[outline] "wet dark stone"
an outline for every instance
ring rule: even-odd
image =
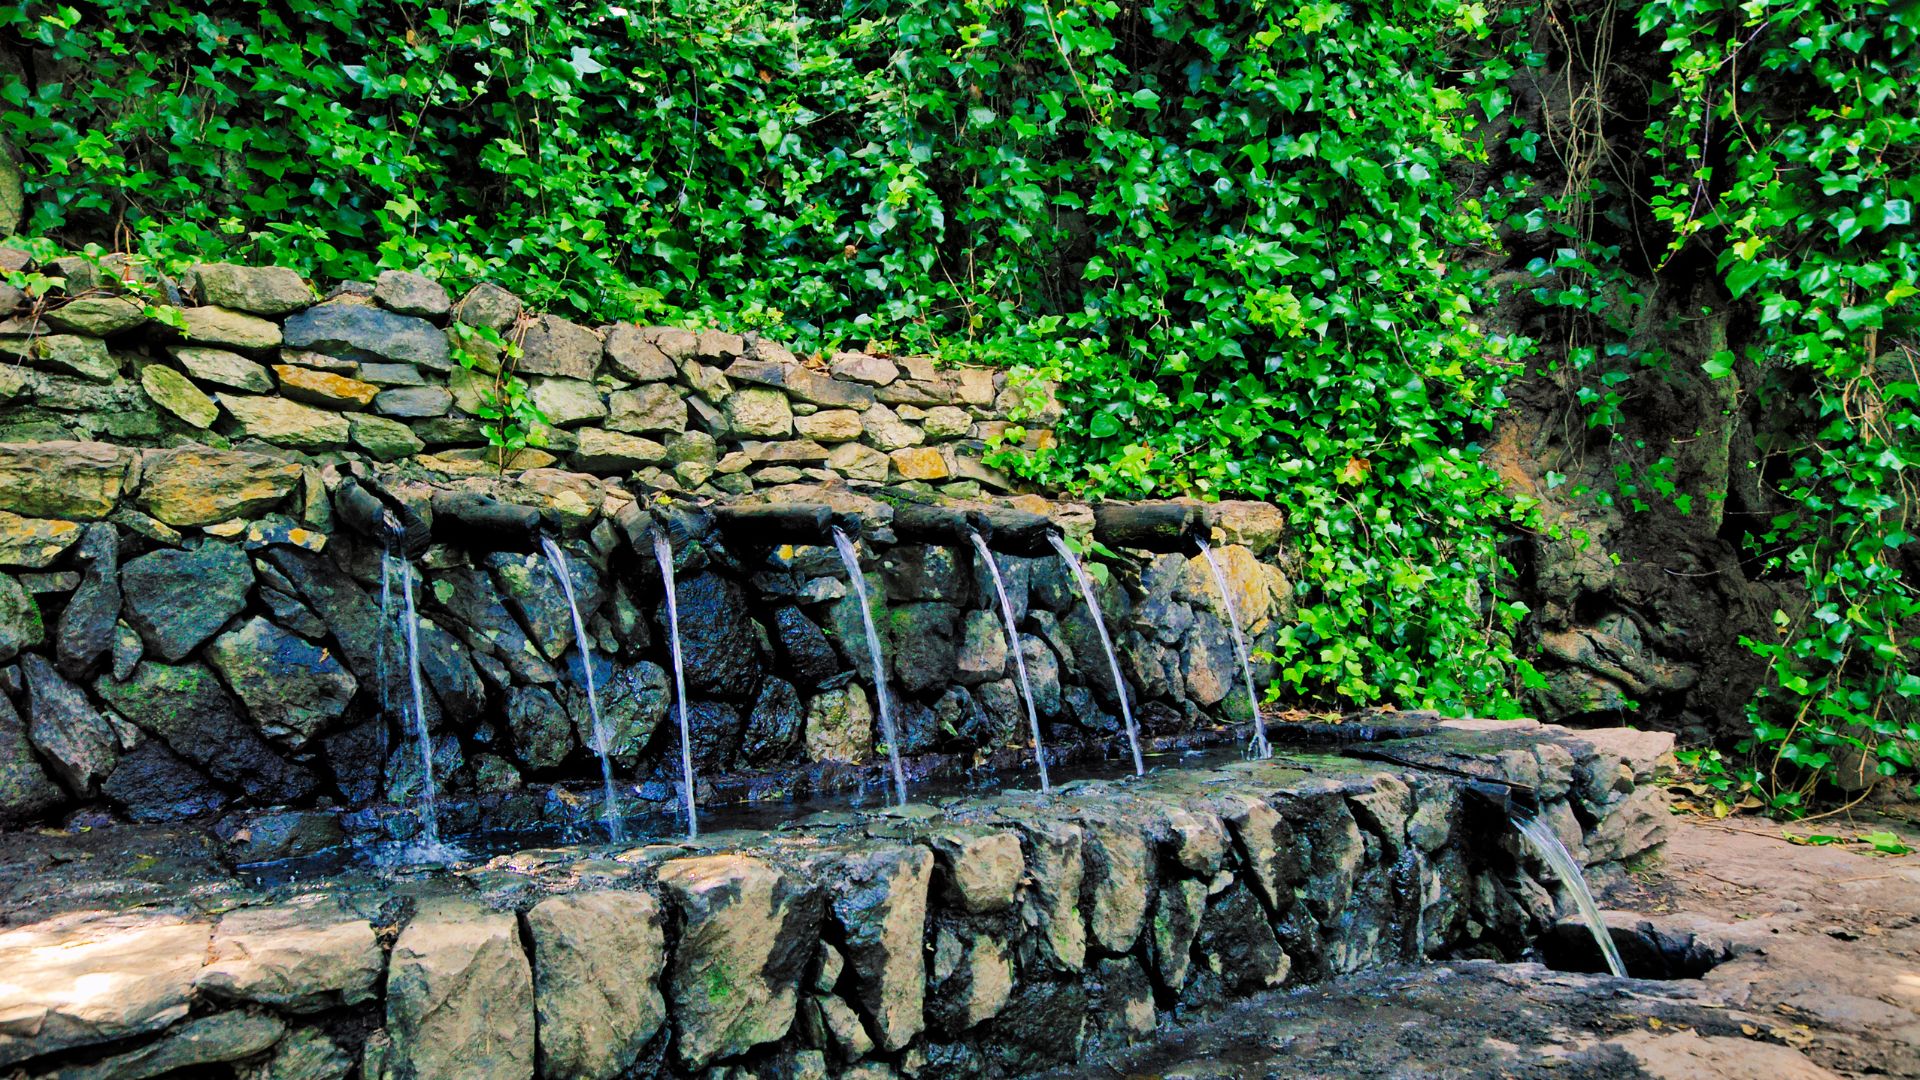
[[[326,636],[327,627],[313,612],[297,599],[276,589],[262,587],[259,597],[271,613],[275,623],[312,641],[318,641]]]
[[[889,602],[936,601],[964,605],[971,590],[971,560],[961,555],[958,548],[936,545],[900,544],[889,549],[881,563],[881,573]]]
[[[957,667],[958,608],[946,603],[906,603],[893,606],[888,613],[893,645],[893,670],[895,683],[904,693],[917,693],[952,681]]]
[[[1196,960],[1183,1002],[1190,1004],[1208,1003],[1228,996],[1278,985],[1290,968],[1290,962],[1268,924],[1264,908],[1245,885],[1236,883],[1211,903],[1203,919],[1195,946]]]
[[[28,652],[19,659],[28,690],[29,739],[42,755],[54,776],[73,794],[84,799],[96,793],[99,783],[113,771],[119,752],[117,737],[108,721],[92,706],[84,692],[63,678],[49,661],[38,654]]]
[[[72,594],[59,621],[55,641],[58,668],[70,678],[85,678],[100,659],[111,651],[122,600],[119,573],[117,529],[109,523],[95,522],[87,527],[78,548],[78,558],[84,569],[82,583]]]
[[[1085,986],[1077,979],[1070,981],[1036,981],[1023,984],[1003,1012],[983,1026],[982,1046],[1005,1073],[1020,1074],[1075,1060],[1080,1050],[1080,1035],[1088,1006]]]
[[[696,700],[689,703],[688,720],[692,733],[693,754],[696,771],[704,776],[731,770],[738,758],[742,736],[742,723],[737,709],[732,705],[709,700]]]
[[[660,726],[668,720],[671,705],[670,676],[661,666],[645,659],[619,668],[595,654],[596,687],[607,737],[607,748],[617,767],[626,770],[632,769]],[[573,694],[573,713],[582,744],[593,746],[591,719],[585,708],[585,694]],[[577,679],[580,666],[576,661],[568,666]]]
[[[549,660],[558,660],[574,637],[571,609],[547,559],[543,555],[490,552],[483,559],[508,606],[515,612],[530,639]],[[583,619],[589,623],[606,594],[604,578],[578,551],[568,552],[567,571]]]
[[[568,713],[548,690],[536,687],[514,687],[507,696],[506,718],[515,754],[521,763],[533,769],[550,769],[561,764],[574,749],[574,728]]]
[[[333,634],[343,652],[346,666],[371,689],[376,688],[376,659],[381,631],[377,594],[372,598],[326,558],[293,548],[276,547],[267,550],[266,557],[287,579]],[[393,694],[395,668],[404,672],[404,645],[395,631],[387,629],[388,693]],[[394,612],[402,610],[401,587],[397,572],[393,585]]]
[[[112,774],[102,786],[103,795],[132,821],[145,823],[176,821],[216,812],[226,805],[228,798],[199,771],[176,755],[158,740],[150,739],[123,756]]]
[[[374,718],[323,739],[324,759],[332,768],[336,785],[349,805],[362,805],[372,801],[380,794],[381,770],[387,751],[387,741],[383,721]]]
[[[1155,1014],[1153,985],[1139,959],[1131,955],[1099,960],[1094,966],[1087,984],[1090,998],[1088,1016],[1099,1028],[1118,1034],[1145,1034],[1151,1031]]]
[[[295,749],[342,717],[357,688],[356,680],[341,666],[330,650],[295,635],[265,618],[255,616],[214,639],[201,654],[242,701],[250,717],[265,734]]]
[[[801,686],[816,688],[840,671],[840,661],[825,633],[797,607],[785,606],[774,611],[774,624],[784,669]]]
[[[290,811],[286,812],[244,812],[228,816],[215,823],[214,834],[227,844],[230,858],[237,864],[254,863],[313,855],[337,846],[346,840],[346,835],[338,814],[326,811]]]
[[[1060,617],[1060,631],[1072,653],[1069,668],[1080,673],[1081,680],[1090,685],[1103,704],[1117,709],[1119,700],[1114,690],[1111,668],[1093,620],[1083,603],[1078,603]],[[1111,589],[1098,593],[1109,627],[1116,632],[1125,624],[1129,607],[1123,590]],[[1135,701],[1141,698],[1135,686],[1132,696]]]
[[[778,762],[790,756],[804,733],[805,712],[799,695],[791,683],[779,678],[770,677],[763,679],[760,691],[748,716],[742,750],[743,756],[749,765],[762,766]]]
[[[419,745],[416,739],[410,737],[393,743],[385,774],[387,802],[397,805],[411,805],[419,799],[424,789]],[[464,757],[458,739],[441,734],[430,739],[431,754],[437,795],[443,795],[453,787],[459,771],[464,764]]]
[[[217,781],[237,787],[259,803],[292,803],[306,798],[316,790],[316,780],[304,769],[280,758],[252,724],[242,717],[236,703],[209,669],[198,663],[171,665],[143,660],[126,682],[118,682],[109,677],[97,679],[93,689],[122,716],[165,742],[175,753],[204,770]]]
[[[138,631],[153,656],[171,662],[184,658],[244,608],[254,580],[251,562],[239,545],[208,541],[195,550],[162,549],[129,561],[120,572],[127,621]]]
[[[993,745],[979,741],[979,735],[990,733],[991,729],[986,724],[982,709],[974,697],[964,686],[949,686],[930,708],[936,728],[944,735],[948,733],[963,743],[982,746]]]
[[[896,703],[895,713],[902,754],[910,755],[926,753],[934,750],[946,739],[933,708],[913,700],[904,700]]]
[[[1020,733],[1025,731],[1028,720],[1014,679],[1006,679],[974,687],[973,692],[978,707],[965,734],[973,745],[989,749],[1005,746],[1017,741]]]
[[[18,827],[42,819],[61,807],[66,801],[66,794],[41,765],[30,744],[24,724],[6,694],[0,694],[0,827]]]
[[[295,548],[270,548],[266,555],[325,623],[340,646],[344,662],[373,702],[380,701],[380,640],[385,636],[385,699],[396,714],[412,707],[407,664],[406,643],[398,628],[404,621],[404,593],[397,567],[394,575],[391,622],[382,627],[377,591],[371,596],[329,560]],[[440,725],[443,703],[448,714],[466,723],[485,709],[485,689],[455,638],[423,620],[419,633],[423,679],[432,691],[424,704],[430,729]],[[426,589],[416,586],[416,607],[424,606]]]
[[[678,614],[687,687],[690,695],[708,695],[730,700],[748,700],[753,693],[761,662],[744,595],[738,584],[712,573],[699,573],[677,583]],[[666,634],[664,601],[656,612],[656,625]]]
[[[1020,640],[1023,661],[1036,710],[1043,719],[1050,719],[1060,716],[1062,705],[1062,677],[1059,659],[1050,647],[1041,639],[1032,635],[1022,634]]]
[[[1117,714],[1101,709],[1090,690],[1083,686],[1074,685],[1062,688],[1062,715],[1084,729],[1102,734],[1114,734],[1123,730],[1124,724]]]
[[[492,578],[483,570],[461,566],[434,572],[432,592],[439,604],[453,616],[453,625],[466,635],[468,644],[478,652],[484,651],[502,662],[520,682],[543,684],[556,682],[557,676],[553,668],[534,651],[525,632],[507,607]]]
[[[33,594],[11,576],[0,573],[0,660],[10,660],[24,649],[40,645],[45,640],[45,628],[42,615]]]
[[[470,661],[468,650],[454,635],[435,624],[422,620],[418,632],[422,675],[440,705],[445,718],[463,728],[471,725],[487,708],[486,686]],[[399,662],[404,666],[404,654]]]
[[[1136,722],[1141,732],[1148,735],[1171,735],[1183,730],[1185,722],[1182,714],[1164,701],[1135,701],[1132,706]],[[1122,720],[1120,729],[1125,728]]]
[[[1029,591],[1034,559],[995,553],[995,559],[1017,626],[1025,620],[1029,609]],[[978,598],[975,606],[990,607],[996,618],[1000,617],[999,600],[993,589],[993,582],[983,559],[975,558],[972,569],[974,596]]]
[[[1078,589],[1070,572],[1058,556],[1043,556],[1028,560],[1030,567],[1029,596],[1031,606],[1055,612],[1063,612],[1083,604]]]

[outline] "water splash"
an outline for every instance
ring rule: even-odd
[[[880,648],[879,637],[869,605],[864,576],[852,540],[842,529],[835,527],[832,532],[834,542],[847,573],[861,612],[873,671],[876,699],[884,736],[887,742],[892,772],[898,803],[904,806],[908,801],[907,787],[899,752],[899,742],[891,709],[885,674],[885,660]]]
[[[602,772],[604,791],[603,820],[613,841],[623,839],[617,791],[613,777],[609,748],[609,739],[600,711],[590,645],[581,611],[578,605],[565,554],[553,537],[541,535],[541,546],[552,573],[560,587],[569,609],[587,697],[595,750]]]
[[[683,802],[685,807],[689,840],[698,836],[698,826],[690,726],[678,617],[673,555],[670,540],[662,530],[653,529],[653,548],[661,572],[667,611],[668,631],[675,682],[677,713],[680,737],[683,779]]]
[[[1228,618],[1237,657],[1242,668],[1252,721],[1253,735],[1250,749],[1252,758],[1267,759],[1273,757],[1260,707],[1260,701],[1255,685],[1249,648],[1240,623],[1225,573],[1215,553],[1205,539],[1196,537],[1196,544],[1209,566]]]
[[[403,559],[400,564],[412,705],[412,710],[422,769],[422,787],[420,813],[423,852],[430,853],[442,848],[437,815],[437,796],[430,734],[424,708],[424,694],[419,653],[418,620],[415,601],[415,572],[410,561]]]
[[[1042,792],[1047,793],[1051,791],[1041,731],[1013,609],[995,558],[984,537],[978,531],[970,531],[970,539],[988,570],[997,596],[1010,649],[1014,659],[1021,693],[1025,702],[1033,740],[1034,755]]]
[[[1541,819],[1530,814],[1517,814],[1513,819],[1516,828],[1536,855],[1552,869],[1555,875],[1572,896],[1578,909],[1593,935],[1606,961],[1609,971],[1616,977],[1626,977],[1627,972],[1594,898],[1585,881],[1582,868],[1552,829]]]
[[[1048,539],[1076,580],[1084,601],[1087,605],[1107,657],[1124,720],[1136,775],[1145,775],[1136,722],[1131,711],[1127,690],[1118,659],[1090,578],[1060,532],[1051,532]]]

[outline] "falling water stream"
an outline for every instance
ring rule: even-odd
[[[907,786],[899,752],[899,742],[888,694],[885,673],[885,660],[880,648],[879,636],[871,613],[864,578],[852,540],[842,529],[835,527],[832,531],[833,540],[847,572],[861,612],[872,665],[876,699],[883,732],[887,744],[898,803],[903,806],[908,802]]]
[[[1516,814],[1513,819],[1516,828],[1532,849],[1553,871],[1573,897],[1577,907],[1593,935],[1613,976],[1625,978],[1627,973],[1595,900],[1585,881],[1581,867],[1547,823],[1530,814]]]
[[[1124,720],[1136,775],[1144,775],[1144,764],[1140,747],[1137,726],[1131,710],[1126,687],[1117,656],[1090,578],[1060,532],[1051,532],[1048,539],[1075,578],[1093,620],[1108,661]]]
[[[580,661],[591,721],[594,746],[603,778],[604,796],[603,818],[612,840],[623,839],[616,785],[613,778],[608,736],[599,707],[590,644],[583,618],[579,608],[564,551],[551,536],[541,535],[541,546],[552,573],[560,587],[569,609]]]
[[[681,748],[683,793],[689,839],[698,837],[698,826],[690,727],[679,624],[671,542],[663,531],[653,529],[653,547],[662,576],[667,612],[669,641],[675,680],[675,696]]]
[[[997,596],[1009,645],[1015,664],[1021,693],[1025,702],[1033,740],[1034,755],[1043,794],[1051,791],[1041,731],[1013,609],[995,558],[984,537],[978,531],[970,531],[970,539],[988,570]]]
[[[421,848],[424,858],[433,858],[441,848],[437,811],[437,798],[431,738],[425,713],[419,649],[418,621],[415,602],[415,574],[411,562],[403,559],[400,568],[404,604],[405,628],[414,721],[422,768],[421,821],[423,842]]]
[[[379,690],[379,711],[380,761],[386,762],[390,754],[389,728],[390,704],[390,689],[387,652],[387,644],[393,624],[391,610],[393,569],[395,562],[390,545],[382,550],[381,563],[381,591],[379,627],[376,642],[376,674]]]
[[[1260,710],[1260,701],[1256,690],[1248,644],[1244,635],[1224,570],[1215,553],[1205,539],[1196,539],[1197,546],[1208,564],[1217,587],[1228,619],[1238,659],[1242,668],[1252,721],[1253,736],[1251,748],[1252,756],[1259,759],[1272,758],[1272,751]]]

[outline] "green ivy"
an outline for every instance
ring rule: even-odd
[[[1891,0],[1651,0],[1638,9],[1638,28],[1661,57],[1644,149],[1651,164],[1645,208],[1670,238],[1662,267],[1705,255],[1725,283],[1724,310],[1748,326],[1741,342],[1704,360],[1702,372],[1758,405],[1761,478],[1785,509],[1744,539],[1761,576],[1798,580],[1806,602],[1774,614],[1774,634],[1742,641],[1767,663],[1767,681],[1747,709],[1754,735],[1742,747],[1747,761],[1723,774],[1779,812],[1798,813],[1824,780],[1845,778],[1850,788],[1913,770],[1920,747],[1920,686],[1911,641],[1920,628],[1913,522],[1920,494],[1907,470],[1920,462],[1919,245],[1912,215],[1920,194],[1920,9]],[[1560,217],[1536,223],[1569,246],[1533,269],[1577,284],[1539,300],[1598,320],[1581,335],[1606,347],[1575,349],[1568,363],[1592,375],[1578,391],[1590,427],[1614,424],[1624,382],[1668,358],[1623,344],[1638,298],[1618,250],[1593,246],[1573,224],[1581,207],[1618,206],[1630,196],[1603,183],[1555,207]],[[1591,494],[1641,512],[1657,497],[1690,514],[1669,476],[1673,459],[1620,462],[1613,490]]]
[[[296,266],[321,279],[366,278],[382,267],[420,269],[453,283],[491,278],[539,306],[592,316],[765,326],[807,348],[866,343],[1015,366],[1019,385],[1057,378],[1064,412],[1055,449],[1002,456],[1024,475],[1093,494],[1259,496],[1289,511],[1300,556],[1298,614],[1275,649],[1290,694],[1459,710],[1506,711],[1527,669],[1511,657],[1509,632],[1523,613],[1495,542],[1518,514],[1478,447],[1529,344],[1489,338],[1475,322],[1507,197],[1461,186],[1487,158],[1478,131],[1509,111],[1511,60],[1492,32],[1526,13],[1458,0],[1277,3],[1259,0],[962,0],[958,3],[472,0],[459,6],[375,0],[179,3],[105,0],[74,7],[36,3],[0,7],[0,35],[50,60],[0,92],[0,134],[25,156],[34,234],[138,249],[165,265],[215,256]]]

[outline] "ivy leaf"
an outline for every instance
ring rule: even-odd
[[[1735,354],[1729,350],[1719,350],[1702,363],[1702,369],[1711,377],[1715,379],[1725,378],[1733,373],[1735,358]]]
[[[1095,413],[1089,424],[1089,432],[1092,437],[1099,439],[1109,438],[1118,434],[1122,427],[1120,420],[1110,412]]]
[[[569,62],[578,76],[584,77],[590,75],[601,73],[605,70],[604,66],[594,59],[588,49],[582,46],[572,46]]]

